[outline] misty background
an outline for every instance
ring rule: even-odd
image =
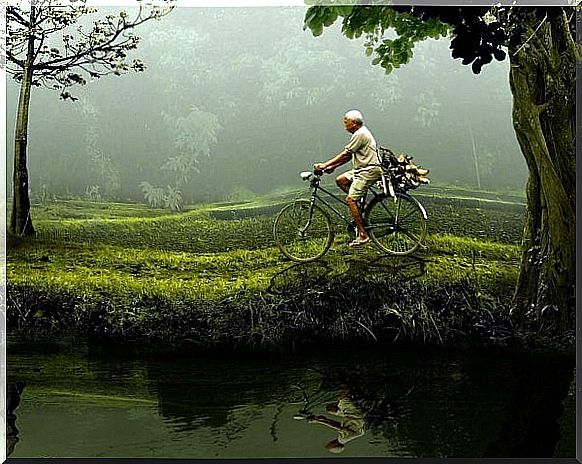
[[[512,100],[508,80],[508,61],[487,64],[479,77],[450,57],[449,40],[428,40],[415,46],[413,61],[387,75],[364,54],[364,39],[350,40],[341,35],[339,23],[317,38],[302,29],[306,7],[239,8],[178,8],[163,19],[144,24],[134,32],[142,39],[138,48],[131,56],[145,61],[145,73],[107,77],[70,90],[79,101],[60,101],[58,92],[36,87],[32,90],[28,150],[31,199],[81,197],[144,202],[144,182],[151,188],[179,188],[185,203],[244,200],[280,189],[302,186],[297,173],[340,152],[350,137],[341,124],[344,112],[355,107],[360,110],[379,144],[413,155],[415,163],[430,168],[432,182],[477,188],[477,168],[483,189],[523,190],[528,172],[511,124]],[[7,78],[7,157],[8,197],[11,193],[15,115],[19,85]],[[92,19],[119,8],[101,9]]]

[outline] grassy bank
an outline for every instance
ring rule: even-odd
[[[319,262],[298,266],[285,259],[274,244],[271,231],[275,212],[295,194],[268,197],[245,203],[202,205],[175,214],[131,204],[61,201],[33,207],[37,237],[27,241],[9,241],[7,264],[9,326],[30,333],[50,333],[61,330],[86,332],[128,340],[158,340],[173,344],[186,343],[204,346],[228,345],[263,346],[318,340],[396,340],[446,343],[460,340],[499,341],[513,335],[506,305],[518,271],[522,209],[518,202],[507,208],[507,200],[486,199],[478,209],[471,203],[481,198],[464,197],[467,203],[444,201],[447,197],[434,191],[420,198],[430,213],[428,248],[413,257],[400,258],[384,256],[372,245],[356,251],[347,247],[349,236],[340,229],[330,252]]]

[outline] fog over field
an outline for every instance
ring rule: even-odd
[[[146,23],[134,31],[142,40],[132,56],[145,61],[146,71],[118,77],[110,76],[70,90],[79,101],[60,101],[58,92],[33,87],[30,112],[29,149],[30,188],[33,202],[42,197],[82,197],[143,202],[146,183],[151,189],[180,185],[184,203],[246,199],[300,183],[297,173],[340,152],[349,138],[341,123],[344,112],[352,108],[360,109],[379,144],[413,155],[416,162],[431,169],[432,182],[486,189],[523,190],[528,172],[511,124],[511,95],[508,82],[508,61],[490,63],[478,77],[450,55],[449,40],[428,40],[415,46],[413,61],[388,75],[365,54],[364,39],[349,40],[342,36],[338,23],[317,38],[303,28],[304,7],[236,8],[180,8],[161,20]],[[11,178],[17,83],[7,81],[7,178]],[[86,20],[103,15],[103,9]]]

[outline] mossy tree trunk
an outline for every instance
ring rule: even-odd
[[[513,97],[513,121],[516,134],[529,168],[529,177],[527,185],[527,207],[520,272],[514,296],[515,313],[520,324],[533,316],[538,321],[540,330],[552,328],[561,330],[573,327],[575,307],[575,106],[576,99],[575,80],[576,47],[572,33],[572,20],[563,12],[558,16],[541,20],[530,13],[525,18],[525,31],[520,40],[510,41],[522,45],[509,47],[510,63],[510,84]]]
[[[12,212],[9,227],[11,233],[21,236],[29,236],[35,234],[30,213],[29,184],[27,164],[27,142],[30,95],[33,77],[33,64],[35,52],[35,41],[34,34],[29,34],[26,60],[23,67],[23,74],[20,89],[15,134],[13,180],[13,195]],[[31,8],[30,24],[34,24],[35,8]]]

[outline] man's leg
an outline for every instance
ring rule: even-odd
[[[365,229],[364,223],[358,203],[359,201],[364,195],[369,186],[370,182],[356,176],[350,186],[346,200],[351,215],[356,225],[357,233],[357,239],[360,241],[367,241],[369,238],[366,230]]]
[[[339,188],[347,194],[349,191],[350,187],[352,183],[352,179],[347,176],[345,175],[347,174],[342,174],[336,178],[336,183]]]
[[[350,213],[356,225],[357,231],[357,238],[362,241],[368,240],[368,235],[366,231],[361,213],[356,200],[352,199],[349,195],[346,197],[346,201],[349,208]]]

